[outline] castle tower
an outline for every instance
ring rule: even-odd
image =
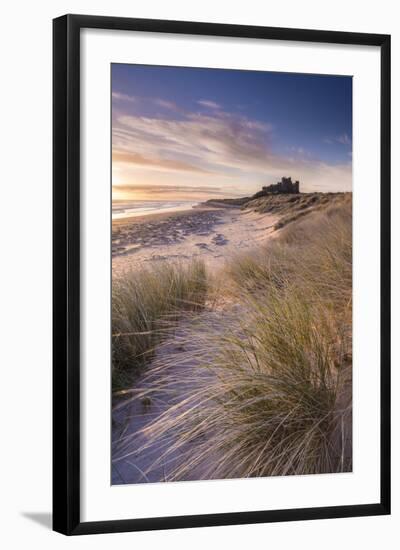
[[[300,193],[300,185],[298,180],[292,181],[291,177],[282,177],[281,181],[276,182],[278,183],[262,187],[262,191],[256,193],[255,197],[262,196],[269,194],[296,194]]]

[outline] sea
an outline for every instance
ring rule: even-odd
[[[172,212],[188,210],[199,204],[198,202],[180,200],[173,201],[149,200],[141,200],[127,201],[120,200],[112,202],[112,220],[127,218],[167,212]]]

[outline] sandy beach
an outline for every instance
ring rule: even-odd
[[[196,258],[204,260],[208,268],[213,271],[217,270],[236,253],[253,247],[268,240],[274,232],[273,226],[279,218],[275,215],[255,213],[234,208],[200,208],[172,213],[154,214],[122,220],[113,220],[112,230],[113,278],[127,271],[151,263],[163,261],[176,261],[183,262]]]

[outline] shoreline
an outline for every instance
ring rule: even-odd
[[[260,214],[236,208],[217,208],[209,206],[182,211],[168,212],[132,217],[121,220],[112,220],[112,257],[113,277],[155,262],[166,261],[187,261],[195,259],[202,259],[213,272],[240,251],[249,251],[257,245],[271,238],[278,216],[270,214]]]
[[[153,221],[160,220],[171,217],[178,217],[198,212],[205,211],[213,211],[220,208],[216,207],[209,207],[197,206],[199,207],[194,207],[183,210],[151,212],[144,214],[133,215],[122,218],[112,219],[112,226],[128,225],[134,223],[142,223],[147,221],[151,222]]]

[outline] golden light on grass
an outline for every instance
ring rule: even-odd
[[[170,466],[166,480],[193,479],[211,479],[350,471],[352,467],[351,442],[352,280],[352,246],[351,195],[343,195],[306,216],[289,220],[277,238],[249,253],[237,255],[226,267],[217,286],[208,280],[203,266],[194,264],[182,270],[163,264],[158,272],[137,274],[116,285],[113,329],[115,338],[113,349],[116,373],[129,367],[128,357],[143,357],[153,348],[157,331],[174,326],[177,311],[183,304],[187,316],[176,332],[171,332],[176,352],[162,354],[154,361],[148,375],[150,382],[132,399],[151,399],[153,394],[165,395],[170,405],[158,418],[140,431],[145,440],[139,449],[135,446],[135,434],[126,435],[121,442],[116,460],[127,459],[133,454],[144,453],[157,441],[158,456],[154,458],[145,475],[167,462]],[[227,306],[198,309],[204,306],[206,293]],[[135,336],[124,339],[123,332],[134,330]]]

